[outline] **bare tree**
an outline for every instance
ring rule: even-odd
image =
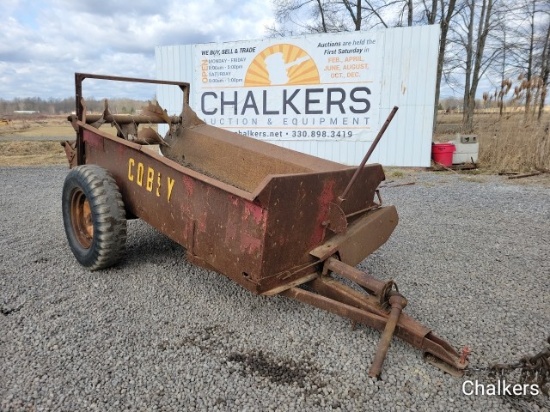
[[[463,115],[463,131],[470,132],[473,128],[473,123],[476,95],[481,78],[501,51],[497,47],[493,48],[490,53],[486,53],[486,46],[489,33],[498,23],[498,15],[493,9],[496,0],[465,0],[464,7],[459,11],[460,18],[453,27],[453,41],[458,52],[455,56],[464,74]]]
[[[527,13],[529,17],[529,22],[528,49],[526,73],[523,86],[526,92],[525,97],[525,119],[528,120],[530,110],[532,85],[531,83],[533,79],[533,59],[535,39],[535,26],[536,6],[537,0],[531,0],[529,4],[526,4]]]
[[[283,36],[289,34],[294,34],[292,30],[285,29],[287,24],[298,27],[299,32],[323,32],[328,33],[328,29],[323,4],[321,0],[274,0],[274,6],[275,18],[281,27],[270,29],[272,33]],[[314,24],[312,25],[310,20],[313,20]],[[320,16],[319,20],[314,17]],[[317,27],[314,30],[313,26]]]
[[[317,9],[319,13],[321,20],[321,25],[322,31],[326,33],[328,32],[323,7],[321,0],[316,0],[317,4]]]
[[[308,33],[323,33],[347,31],[349,27],[345,17],[344,6],[341,0],[273,0],[275,15],[278,26],[269,28],[272,35],[279,36]],[[297,34],[293,31],[297,28]]]
[[[510,19],[500,19],[494,30],[490,34],[490,41],[497,52],[488,68],[487,73],[488,80],[495,88],[494,93],[488,93],[494,99],[499,109],[499,116],[503,117],[505,105],[504,100],[506,96],[511,89],[513,84],[511,79],[517,75],[517,71],[510,63],[514,60],[510,57],[518,53],[520,49],[514,38],[513,24],[510,23]]]
[[[356,1],[355,5],[348,0],[342,0],[344,6],[349,13],[352,20],[355,26],[355,31],[360,31],[362,22],[362,11],[361,0]]]
[[[447,43],[447,38],[451,21],[454,15],[456,3],[456,0],[449,0],[447,4],[442,0],[440,2],[440,12],[439,10],[440,19],[439,23],[441,32],[440,36],[436,76],[436,86],[434,100],[434,112],[433,129],[435,129],[437,122],[438,111],[441,88]],[[432,0],[432,4],[429,10],[424,2],[426,16],[429,24],[434,24],[436,21],[438,13],[438,4],[437,0]]]
[[[548,73],[548,47],[547,40],[550,27],[550,5],[547,0],[520,0],[516,2],[509,1],[509,25],[514,27],[509,31],[514,40],[506,50],[510,52],[510,59],[520,82],[515,89],[514,100],[523,101],[524,109],[524,118],[526,122],[535,116],[538,107],[541,114],[544,106],[547,93]]]
[[[541,57],[541,66],[540,77],[542,81],[542,90],[540,99],[539,103],[539,107],[537,119],[540,121],[543,112],[548,89],[548,84],[550,72],[550,15],[549,13],[547,27],[543,45],[543,51]]]
[[[30,98],[18,98],[11,100],[5,100],[0,97],[0,115],[14,115],[14,111],[23,110],[35,111],[43,114],[62,114],[71,113],[74,109],[74,97],[69,97],[62,99],[51,98],[47,99],[43,99],[39,97],[32,97]],[[120,112],[129,113],[133,113],[144,106],[147,102],[138,100],[137,99],[113,99],[109,102],[112,108],[120,108]],[[104,108],[104,102],[100,99],[91,98],[86,101],[88,111],[102,112]]]
[[[378,26],[387,27],[402,25],[401,20],[392,18],[394,15],[403,15],[403,10],[407,10],[407,25],[413,25],[413,0],[273,0],[276,20],[280,26],[269,30],[274,34],[279,35],[283,33],[293,34],[287,30],[281,28],[286,25],[295,25],[300,33],[322,32],[355,31],[373,28]]]
[[[437,20],[438,4],[438,0],[431,0],[431,3],[427,2],[426,0],[422,0],[423,12],[425,18],[428,24],[435,24]],[[444,8],[444,4],[442,4],[442,8]]]

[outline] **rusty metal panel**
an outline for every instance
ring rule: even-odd
[[[260,276],[262,268],[263,241],[267,216],[267,211],[260,208],[249,199],[250,194],[187,169],[167,159],[142,149],[140,145],[107,135],[88,126],[82,126],[84,130],[84,140],[86,144],[86,159],[88,163],[100,165],[110,171],[119,185],[125,206],[134,215],[139,217],[186,248],[188,255],[234,280],[250,290],[256,292],[256,281]]]
[[[266,244],[263,260],[264,271],[262,277],[267,277],[287,271],[312,261],[309,252],[335,233],[330,232],[328,219],[331,206],[342,192],[353,174],[354,168],[338,171],[309,174],[292,175],[272,177],[265,187],[258,195],[259,202],[269,210],[269,218],[267,223]],[[375,190],[384,178],[382,168],[378,165],[370,165],[363,169],[359,175],[356,188],[342,205],[343,212],[347,215],[373,207]]]
[[[398,216],[395,207],[390,206],[375,210],[355,221],[345,233],[339,234],[333,237],[321,245],[311,250],[311,254],[321,260],[324,260],[337,252],[342,261],[352,266],[356,265],[386,242],[398,223]]]

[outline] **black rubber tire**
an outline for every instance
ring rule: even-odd
[[[66,177],[63,188],[62,199],[62,208],[65,231],[69,245],[74,255],[80,264],[92,270],[104,269],[118,263],[125,253],[127,231],[126,222],[126,214],[120,191],[112,175],[106,170],[96,165],[82,165],[72,169]]]

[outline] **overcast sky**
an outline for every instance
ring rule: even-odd
[[[267,36],[267,27],[275,25],[271,0],[0,0],[0,14],[2,18],[0,29],[0,98],[8,100],[19,97],[62,98],[74,96],[74,73],[79,72],[136,77],[155,78],[155,46],[261,39]],[[156,89],[152,85],[149,90],[142,85],[129,89],[123,89],[120,83],[96,82],[88,80],[84,84],[86,97],[104,98],[129,97],[144,99],[153,99]],[[442,96],[453,94],[449,89],[442,84]],[[108,86],[117,88],[116,96]]]
[[[151,78],[155,78],[155,46],[230,41],[262,38],[266,36],[266,27],[273,25],[272,0],[266,0],[31,0],[0,0],[0,13],[3,23],[0,27],[0,98],[10,100],[17,97],[63,98],[74,96],[74,73],[79,72]],[[111,97],[106,89],[103,95],[92,96],[98,98]],[[139,96],[144,99],[154,96]]]

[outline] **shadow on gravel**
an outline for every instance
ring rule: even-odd
[[[292,359],[277,358],[271,355],[267,355],[262,352],[249,351],[245,353],[231,353],[226,360],[242,364],[241,375],[246,376],[250,374],[255,374],[267,378],[273,383],[290,385],[295,384],[303,388],[305,379],[318,373],[318,369],[308,361],[296,361]]]
[[[0,305],[0,313],[4,316],[9,316],[17,313],[22,309],[26,302],[22,296],[16,295],[9,298],[4,298],[2,303]]]
[[[175,340],[164,340],[157,343],[156,347],[162,351],[176,351],[185,348],[194,347],[225,364],[231,373],[236,373],[243,377],[258,376],[265,378],[278,385],[296,386],[303,389],[305,395],[317,394],[328,384],[320,378],[321,372],[318,366],[308,358],[298,359],[290,359],[261,351],[249,350],[241,352],[232,351],[235,333],[221,325],[192,327],[185,336]]]
[[[123,265],[144,263],[163,264],[177,260],[183,257],[185,252],[184,248],[164,235],[142,222],[129,222],[125,261]]]
[[[19,312],[23,306],[22,304],[20,305],[15,307],[11,307],[8,305],[2,305],[0,308],[0,313],[5,316],[8,316],[15,313]]]

